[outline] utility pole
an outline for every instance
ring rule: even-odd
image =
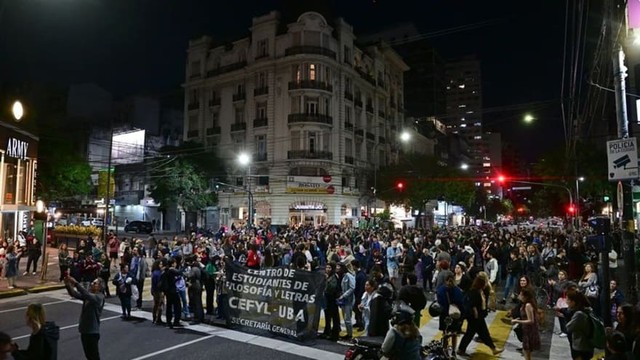
[[[111,181],[112,153],[113,149],[113,135],[114,133],[113,128],[113,124],[112,119],[110,123],[109,140],[108,165],[107,170],[107,175],[105,203],[105,214],[103,223],[102,242],[103,247],[106,252],[107,246],[107,239],[108,227],[109,213],[111,197],[110,191]]]
[[[625,80],[627,76],[624,63],[625,53],[622,45],[626,38],[627,26],[624,21],[620,24],[616,24],[615,17],[624,18],[622,15],[617,16],[620,12],[625,10],[625,7],[613,0],[611,8],[605,10],[608,21],[608,27],[614,50],[612,55],[614,80],[615,86],[615,96],[617,127],[617,134],[619,139],[625,139],[629,137]],[[624,261],[625,273],[633,275],[627,283],[627,288],[624,295],[629,299],[630,303],[635,304],[638,300],[636,282],[635,243],[633,213],[633,206],[632,193],[633,181],[622,181],[623,195],[623,199],[621,208],[622,214],[620,225],[622,231],[623,257]],[[622,38],[616,38],[613,30],[622,27]],[[603,286],[608,289],[609,279],[604,279]]]

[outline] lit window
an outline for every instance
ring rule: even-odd
[[[465,124],[460,124],[461,129],[462,128],[466,128],[468,126]]]
[[[491,163],[483,163],[483,167],[491,167]]]
[[[465,88],[465,84],[462,84],[458,85],[458,88],[463,89]]]
[[[309,67],[309,80],[316,80],[316,68],[315,64],[310,64]]]
[[[466,105],[464,104],[462,104],[457,106],[460,108],[466,108]]]
[[[474,136],[474,140],[481,140],[482,138],[482,136],[480,135],[476,135],[478,136]]]
[[[479,122],[477,122],[473,124],[475,125],[473,126],[481,126],[483,125]]]

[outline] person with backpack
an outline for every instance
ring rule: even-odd
[[[589,313],[591,312],[590,303],[586,296],[580,292],[571,290],[567,292],[567,297],[566,301],[569,308],[573,313],[570,320],[566,324],[567,331],[571,334],[571,355],[573,360],[588,360],[593,357],[595,347],[593,343],[593,335],[595,331],[593,324],[591,322]]]
[[[57,359],[57,342],[59,338],[59,328],[54,322],[46,322],[45,313],[43,305],[37,303],[33,303],[28,305],[25,316],[26,320],[26,325],[31,328],[31,333],[28,348],[24,350],[20,350],[18,346],[15,342],[11,344],[11,351],[12,355],[15,360],[53,360]]]

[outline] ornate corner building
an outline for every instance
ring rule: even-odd
[[[283,24],[277,11],[253,19],[249,36],[236,41],[217,45],[211,37],[204,37],[190,41],[186,65],[184,139],[203,143],[208,148],[214,148],[219,157],[224,160],[230,175],[226,180],[235,187],[219,191],[220,224],[242,226],[248,218],[249,200],[247,189],[253,196],[255,225],[354,224],[371,199],[371,179],[375,168],[395,161],[400,150],[398,137],[404,126],[403,103],[403,73],[409,68],[399,55],[389,46],[381,42],[366,46],[358,46],[352,27],[340,18],[331,23],[317,12],[305,12],[294,23]],[[240,153],[249,154],[249,163],[242,166],[237,160]]]

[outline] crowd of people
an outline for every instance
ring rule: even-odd
[[[509,310],[508,319],[522,343],[521,349],[527,360],[541,347],[539,331],[543,325],[546,313],[556,313],[561,329],[555,336],[569,339],[574,359],[587,359],[594,351],[585,321],[591,311],[598,316],[609,310],[615,321],[607,330],[610,346],[619,349],[620,338],[624,344],[623,353],[640,359],[640,313],[635,305],[626,303],[616,281],[617,252],[608,254],[613,277],[610,283],[612,309],[601,309],[600,300],[602,293],[597,252],[585,240],[590,228],[569,232],[553,228],[520,228],[511,226],[442,228],[425,230],[361,229],[336,226],[326,226],[317,228],[308,227],[222,231],[214,234],[201,233],[157,240],[152,236],[146,241],[109,236],[105,250],[90,240],[81,242],[73,253],[61,245],[59,251],[61,282],[67,275],[86,287],[96,279],[112,284],[122,306],[122,318],[130,319],[132,306],[142,307],[145,279],[150,276],[154,324],[180,327],[182,319],[198,324],[208,315],[225,319],[224,301],[227,291],[223,285],[224,261],[232,261],[253,269],[280,266],[324,272],[327,282],[321,303],[326,324],[318,336],[334,341],[352,339],[355,329],[370,336],[386,336],[398,328],[390,325],[394,300],[404,301],[413,311],[413,326],[419,327],[421,310],[428,308],[439,315],[439,326],[458,356],[467,356],[466,351],[475,334],[496,356],[504,350],[494,344],[485,321],[487,314],[501,307]],[[109,286],[103,286],[104,296],[111,297]],[[403,329],[400,334],[416,334],[410,329]],[[427,298],[436,300],[427,308]],[[463,321],[468,325],[462,336]]]

